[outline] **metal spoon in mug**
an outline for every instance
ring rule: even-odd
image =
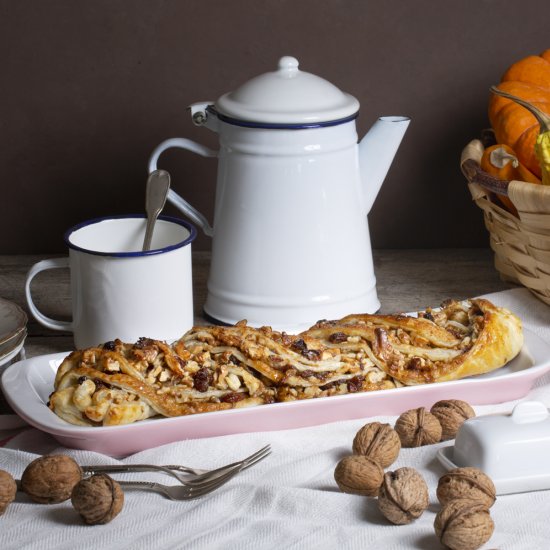
[[[155,170],[149,174],[146,189],[146,206],[147,222],[142,251],[146,251],[150,250],[155,222],[164,207],[170,186],[170,174],[164,170]]]

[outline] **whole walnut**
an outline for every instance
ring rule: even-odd
[[[373,422],[365,425],[358,431],[353,441],[352,449],[354,454],[367,456],[377,461],[382,468],[389,467],[398,457],[401,447],[401,443],[397,432],[388,424],[384,424],[377,422]]]
[[[481,502],[488,508],[492,506],[496,499],[496,490],[493,481],[482,471],[476,468],[470,467],[454,468],[442,476],[439,480],[436,493],[438,499],[441,504],[445,504],[454,499],[467,499]]]
[[[383,479],[384,475],[383,469],[376,461],[369,457],[361,455],[351,455],[340,460],[335,469],[334,476],[335,480],[342,492],[368,496],[376,496]]]
[[[468,419],[476,416],[475,412],[468,403],[464,401],[451,399],[452,400],[442,400],[435,403],[432,407],[430,411],[440,422],[442,429],[442,441],[453,439],[456,437],[458,430],[464,421]]]
[[[6,471],[0,469],[0,516],[3,515],[9,505],[15,498],[17,490],[17,486],[15,481],[13,477]]]
[[[30,496],[35,502],[49,504],[58,503],[66,500],[70,497],[73,487],[82,479],[82,471],[79,465],[70,457],[66,455],[46,455],[32,461],[27,467],[23,473],[21,480],[21,489]]]
[[[400,415],[395,424],[395,430],[399,435],[402,447],[415,447],[432,444],[441,441],[442,427],[437,418],[423,407],[415,409],[409,410]]]
[[[378,502],[378,506],[382,514],[391,522],[398,525],[408,524],[413,520],[420,517],[429,504],[429,497],[427,484],[421,475],[414,468],[406,467],[402,467],[393,472],[388,472],[384,475],[384,479],[379,491]]]
[[[438,513],[434,522],[435,533],[444,545],[452,550],[477,550],[491,538],[494,530],[494,523],[487,508],[483,503],[464,499],[456,499],[447,503]]]
[[[71,496],[71,501],[75,509],[82,517],[86,523],[91,525],[98,524],[106,524],[116,517],[122,509],[124,502],[124,494],[119,484],[109,476],[105,474],[97,474],[82,480],[74,487]]]

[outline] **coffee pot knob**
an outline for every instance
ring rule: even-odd
[[[298,68],[299,64],[298,60],[294,57],[290,56],[285,56],[279,59],[278,67],[279,71],[285,75],[283,76],[290,77],[295,76],[298,72]]]

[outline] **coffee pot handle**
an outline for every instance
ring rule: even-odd
[[[148,169],[150,173],[156,170],[159,157],[166,150],[172,148],[182,148],[205,157],[212,157],[217,158],[218,152],[210,149],[200,144],[185,138],[172,138],[164,141],[155,148],[149,159]],[[213,229],[205,216],[185,200],[171,188],[168,193],[167,199],[175,206],[186,216],[200,227],[206,235],[211,237],[213,234]]]

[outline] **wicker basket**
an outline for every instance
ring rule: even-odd
[[[489,175],[481,170],[480,163],[484,148],[481,140],[472,140],[462,152],[461,168],[469,183],[469,189],[476,204],[483,210],[485,224],[490,233],[490,245],[495,254],[495,266],[503,279],[523,285],[544,302],[550,305],[550,187],[526,182],[516,181],[504,182]],[[519,218],[498,205],[494,197],[494,192],[506,193],[518,211]]]

